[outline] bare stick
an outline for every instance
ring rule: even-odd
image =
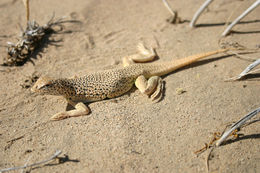
[[[28,24],[30,14],[29,9],[29,0],[23,0],[24,5],[26,9],[26,16],[27,22]]]
[[[252,71],[251,70],[260,64],[260,59],[258,59],[245,68],[245,70],[241,72],[238,76],[230,78],[231,79],[225,80],[227,81],[234,80],[238,80],[249,74],[253,73],[260,70],[260,69],[259,69]]]
[[[4,169],[0,170],[0,173],[1,173],[13,170],[22,169],[29,167],[31,167],[39,165],[44,164],[56,158],[58,158],[56,157],[62,153],[62,152],[61,150],[57,150],[54,154],[53,156],[52,156],[48,159],[38,162],[28,165],[21,166],[9,168]]]
[[[260,112],[260,107],[251,112],[246,115],[230,127],[230,129],[224,133],[221,137],[216,143],[217,148],[219,146],[220,146],[223,141],[235,130],[239,128],[247,121],[256,115]]]
[[[196,22],[201,14],[208,6],[212,1],[213,3],[213,0],[206,0],[202,6],[200,6],[200,7],[193,17],[191,22],[190,23],[190,27],[194,27],[196,23]]]
[[[255,0],[257,1],[253,4],[245,11],[237,18],[230,24],[222,34],[222,36],[226,36],[230,31],[238,22],[252,11],[259,5],[260,5],[260,0]]]

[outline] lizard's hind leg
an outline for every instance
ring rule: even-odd
[[[127,56],[123,58],[123,66],[125,67],[131,64],[136,63],[140,63],[152,61],[155,58],[156,54],[153,48],[152,47],[148,49],[149,48],[145,47],[142,43],[140,43],[137,45],[138,53],[136,54],[132,54],[134,55]]]
[[[135,82],[136,87],[140,90],[140,92],[149,96],[153,100],[160,100],[161,96],[162,96],[163,84],[162,79],[158,76],[153,76],[148,79],[148,80],[142,75],[138,77]]]

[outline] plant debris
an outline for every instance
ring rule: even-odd
[[[7,51],[7,55],[4,59],[3,66],[20,66],[24,64],[27,60],[29,60],[32,54],[35,50],[42,42],[44,37],[49,34],[56,33],[62,30],[63,28],[61,24],[64,23],[63,18],[56,20],[58,21],[53,21],[54,17],[54,15],[48,23],[42,26],[41,26],[35,21],[28,21],[27,26],[25,31],[22,30],[22,34],[21,37],[17,43],[7,42],[8,46]],[[53,27],[57,26],[61,29],[57,31]]]

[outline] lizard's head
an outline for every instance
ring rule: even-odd
[[[31,89],[31,91],[35,93],[42,94],[42,95],[45,94],[54,95],[58,94],[57,91],[57,85],[54,79],[44,76],[43,76],[39,78]]]

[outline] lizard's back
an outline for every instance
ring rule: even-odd
[[[76,92],[74,96],[71,97],[72,100],[80,100],[88,102],[100,100],[102,100],[106,98],[113,98],[121,95],[125,93],[131,89],[134,84],[136,77],[142,73],[142,72],[141,68],[139,71],[129,66],[129,67],[106,70],[98,72],[90,73],[82,77],[73,79],[69,79],[70,84]]]

